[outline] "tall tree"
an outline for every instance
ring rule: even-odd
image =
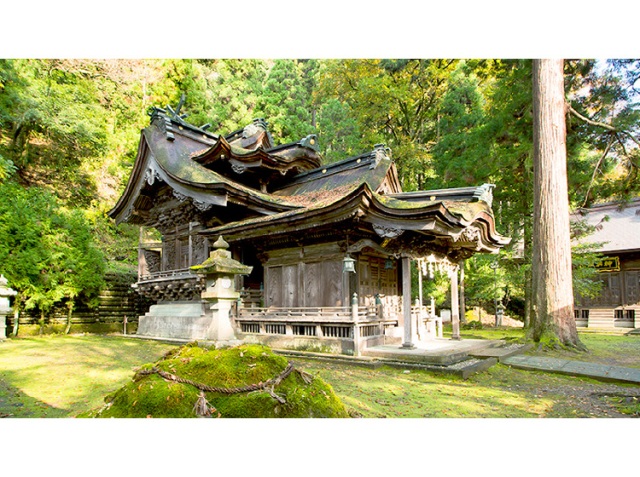
[[[322,101],[335,97],[348,105],[362,132],[360,153],[371,149],[374,144],[384,142],[391,147],[404,190],[424,189],[433,174],[431,163],[430,150],[437,138],[437,120],[440,103],[445,92],[448,78],[458,60],[382,60],[368,59],[364,60],[329,60],[322,64],[317,98]]]
[[[309,64],[300,62],[296,60],[276,60],[267,75],[262,90],[262,94],[257,103],[256,110],[262,114],[269,124],[269,128],[277,143],[283,143],[297,141],[309,134],[314,133],[312,98],[308,91],[309,81],[304,75],[304,70]]]
[[[567,182],[565,102],[564,89],[563,60],[533,60],[534,162],[534,213],[532,279],[532,316],[533,320],[532,335],[534,341],[550,345],[561,345],[584,349],[577,334],[573,310],[574,301],[572,282],[569,205]]]

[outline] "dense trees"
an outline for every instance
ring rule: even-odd
[[[37,188],[23,188],[16,184],[4,184],[0,189],[0,258],[3,272],[9,279],[13,287],[20,291],[18,305],[28,309],[38,309],[43,319],[55,303],[65,301],[68,307],[73,307],[74,300],[82,295],[89,302],[95,299],[103,281],[104,264],[102,252],[95,245],[90,224],[82,210],[65,208],[52,194]]]
[[[510,286],[497,286],[499,295],[522,309],[529,292],[533,214],[533,125],[532,62],[528,60],[373,60],[272,60],[0,60],[0,192],[4,198],[23,192],[48,198],[52,217],[59,210],[57,226],[71,235],[74,229],[62,225],[73,216],[84,224],[79,229],[92,231],[89,241],[103,252],[107,268],[125,268],[134,263],[135,229],[114,226],[105,216],[124,186],[134,158],[140,129],[148,123],[147,110],[152,106],[177,105],[184,94],[182,110],[195,125],[211,124],[211,130],[230,133],[258,117],[266,118],[277,142],[295,141],[310,133],[318,134],[325,161],[334,161],[369,150],[379,142],[391,147],[405,190],[475,185],[485,182],[496,184],[494,206],[501,232],[513,238],[512,247],[500,254],[498,275]],[[565,95],[567,102],[567,158],[570,207],[587,206],[597,200],[629,197],[639,192],[638,60],[616,60],[605,63],[588,60],[570,60],[564,66]],[[482,296],[492,282],[491,257],[467,260],[467,292],[473,302]],[[9,272],[3,263],[4,272],[15,284],[23,273],[35,285],[41,277],[32,271]],[[591,288],[588,268],[581,264],[578,283],[585,289]],[[31,290],[26,282],[18,287],[27,301]],[[8,245],[0,241],[4,257],[10,253]]]

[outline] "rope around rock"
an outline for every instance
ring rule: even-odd
[[[295,369],[293,364],[290,361],[284,371],[277,376],[267,381],[234,388],[215,387],[193,381],[167,372],[160,369],[156,366],[148,370],[140,370],[135,374],[138,376],[157,374],[166,380],[190,385],[202,391],[209,392],[213,392],[225,394],[234,394],[261,390],[270,387],[272,388],[278,385],[284,379]]]
[[[292,371],[296,370],[306,384],[310,384],[313,379],[312,375],[301,370],[295,369],[293,363],[288,362],[287,367],[277,376],[267,381],[234,388],[216,387],[193,381],[162,370],[155,366],[150,369],[144,370],[138,370],[134,378],[135,381],[146,375],[157,374],[168,381],[191,385],[200,391],[199,397],[194,406],[194,412],[200,417],[212,417],[212,413],[217,410],[207,402],[204,392],[212,392],[226,394],[233,394],[259,391],[263,390],[276,400],[281,404],[285,404],[286,400],[274,392],[274,387],[279,385],[284,379],[290,375]]]

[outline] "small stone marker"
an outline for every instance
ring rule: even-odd
[[[17,295],[17,291],[7,287],[8,282],[4,275],[0,275],[0,340],[4,340],[6,337],[6,317],[12,310],[10,306],[9,297]]]

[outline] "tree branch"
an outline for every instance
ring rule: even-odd
[[[603,128],[613,132],[620,132],[618,129],[608,124],[592,120],[584,116],[579,113],[571,106],[569,102],[567,102],[567,111],[574,115],[576,117],[582,120],[591,125]]]
[[[612,135],[609,140],[604,152],[599,159],[594,169],[590,183],[588,188],[585,194],[585,199],[582,205],[583,209],[586,206],[588,199],[590,191],[594,183],[597,172],[602,162],[607,155],[612,146],[614,142],[614,135]]]

